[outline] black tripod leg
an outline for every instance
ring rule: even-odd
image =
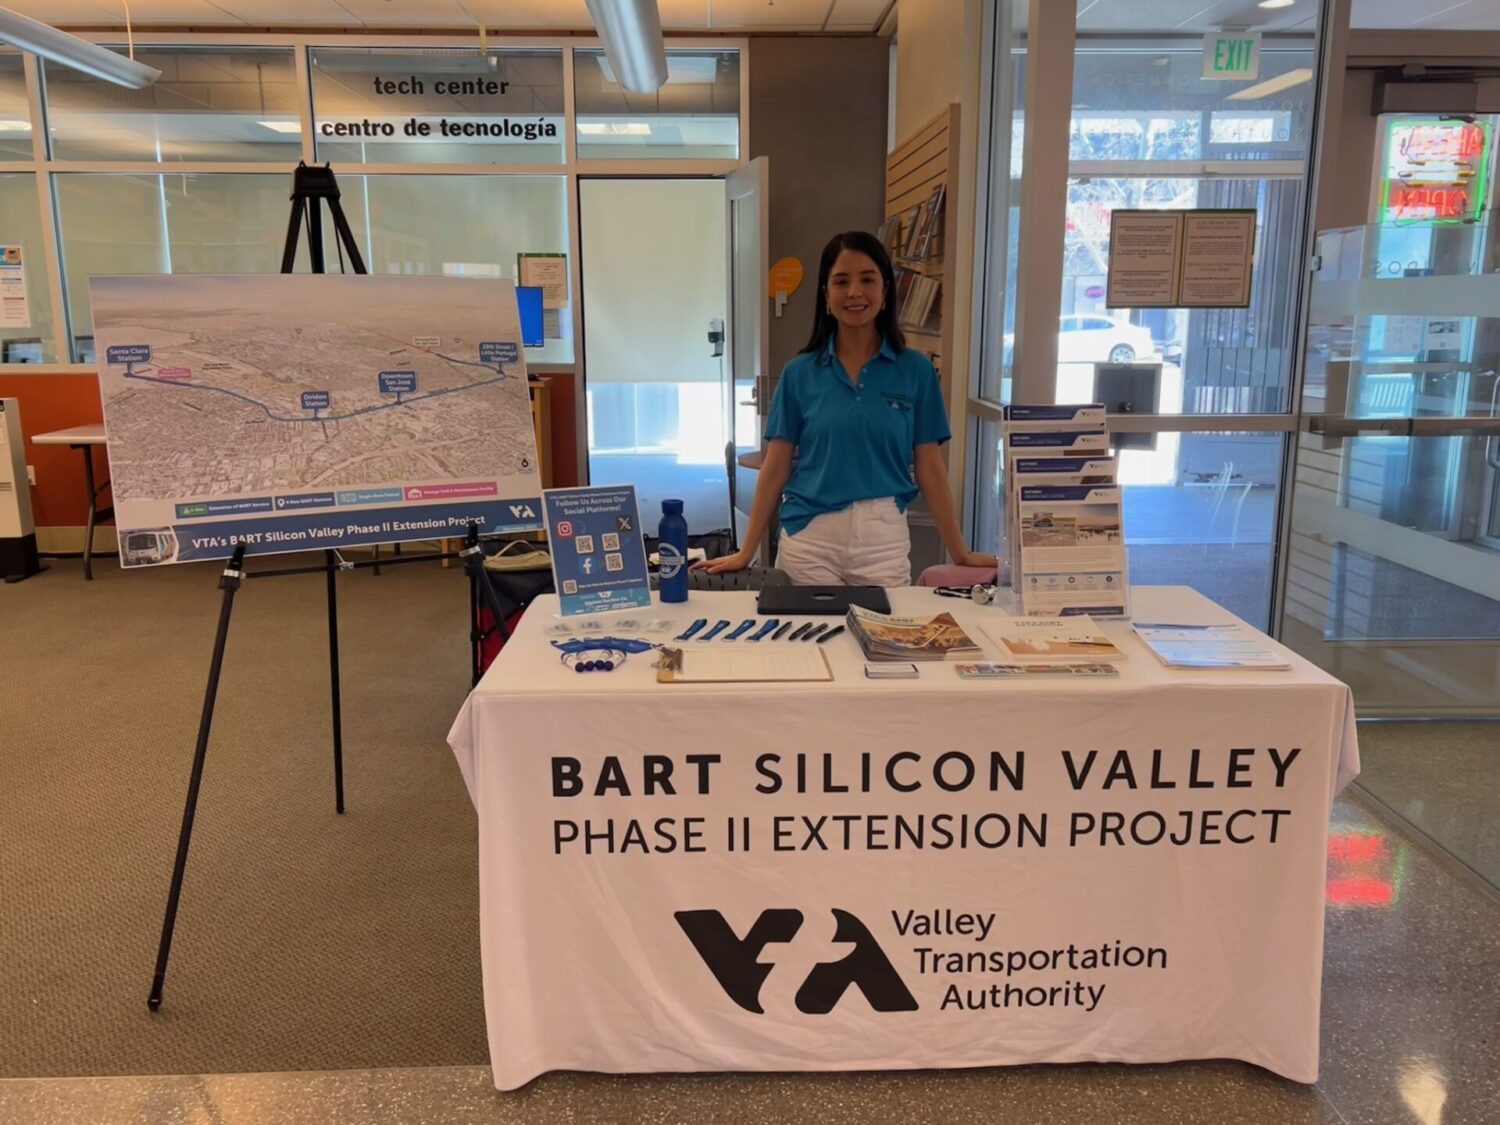
[[[356,274],[364,274],[368,272],[338,198],[329,199],[329,207],[336,234],[349,258],[352,271]]]
[[[336,586],[337,559],[334,551],[325,549],[329,639],[333,747],[333,754],[337,813],[342,814],[345,810],[343,776],[341,705]]]
[[[471,687],[476,686],[481,678],[482,670],[482,648],[483,634],[480,613],[478,584],[480,579],[470,568],[468,572],[469,586],[469,608],[471,651]]]
[[[303,218],[305,202],[302,197],[294,195],[280,273],[288,274],[294,271],[297,244],[300,236],[300,229]]]
[[[317,274],[325,274],[325,263],[323,246],[321,209],[318,197],[314,195],[306,200],[309,213],[309,248],[311,272]]]
[[[182,823],[148,1006],[153,1012],[160,1009],[165,978],[199,793],[234,597],[243,576],[244,544],[238,544],[219,582],[223,597]]]

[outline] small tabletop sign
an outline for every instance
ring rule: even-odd
[[[651,604],[649,578],[635,490],[629,485],[543,490],[546,525],[551,549],[553,575],[563,617],[645,607]]]

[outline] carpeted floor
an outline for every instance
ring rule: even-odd
[[[347,814],[333,810],[324,581],[321,575],[248,581],[236,603],[163,1010],[153,1016],[146,1004],[220,600],[217,566],[188,566],[124,573],[111,560],[96,564],[96,581],[85,584],[77,561],[60,561],[39,577],[0,592],[0,1076],[310,1070],[487,1062],[478,952],[475,818],[444,737],[468,687],[467,588],[461,572],[428,563],[340,575]]]

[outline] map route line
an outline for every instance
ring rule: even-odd
[[[495,378],[459,386],[421,393],[395,402],[361,408],[341,415],[318,415],[306,417],[292,417],[277,415],[265,404],[233,390],[197,383],[184,383],[152,376],[125,372],[123,378],[135,381],[143,381],[186,390],[205,390],[227,395],[261,409],[272,422],[305,423],[339,421],[404,406],[416,402],[502,382],[508,377],[502,373]],[[492,370],[488,365],[474,364]]]

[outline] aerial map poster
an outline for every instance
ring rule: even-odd
[[[125,567],[226,558],[244,541],[249,555],[462,536],[472,520],[485,533],[541,527],[540,476],[514,290],[510,281],[432,277],[344,275],[147,275],[91,278],[90,293],[121,558]]]

